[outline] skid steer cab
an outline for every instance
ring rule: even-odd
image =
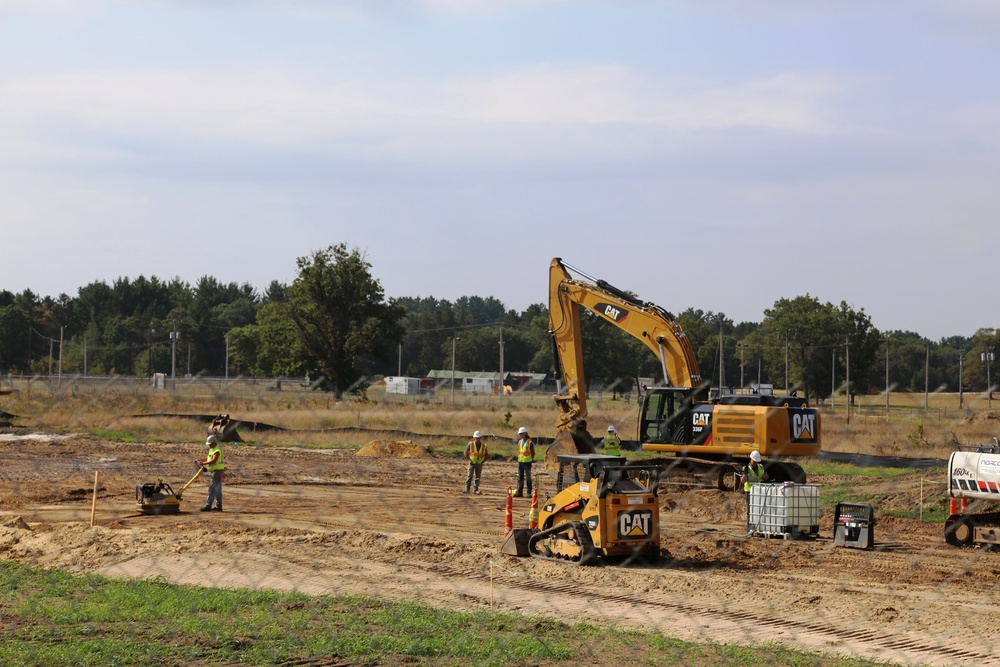
[[[557,456],[556,494],[546,500],[539,512],[537,531],[515,530],[504,545],[503,553],[560,561],[580,565],[595,563],[602,559],[652,563],[658,560],[660,555],[658,486],[662,470],[660,466],[627,465],[624,457],[595,454],[565,454]]]

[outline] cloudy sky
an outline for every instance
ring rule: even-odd
[[[879,329],[914,331],[933,340],[1000,325],[1000,206],[1000,3],[990,0],[131,0],[0,0],[0,289],[70,296],[89,282],[144,275],[195,282],[204,275],[263,288],[272,280],[292,282],[298,258],[338,242],[363,250],[389,297],[494,296],[517,311],[546,299],[548,263],[553,256],[676,313],[691,307],[758,322],[778,298],[808,295],[865,310]]]

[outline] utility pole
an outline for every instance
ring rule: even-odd
[[[960,409],[964,408],[963,407],[963,376],[964,354],[964,350],[960,349],[959,354],[959,387]]]
[[[719,382],[719,395],[723,395],[723,387],[725,384],[724,351],[723,346],[723,324],[720,320],[719,350],[719,361],[720,365]]]
[[[850,424],[850,414],[851,398],[849,368],[849,336],[845,338],[845,368],[846,398],[847,396],[846,405],[846,423]]]
[[[456,342],[461,339],[457,336],[453,336],[453,344],[451,369],[452,373],[451,382],[451,402],[454,403],[455,401],[455,364]]]
[[[397,376],[401,378],[401,363],[402,349],[402,345],[400,342],[398,345],[398,363]]]
[[[64,326],[60,326],[60,350],[58,366],[58,381],[57,385],[61,390],[62,369],[63,353],[64,331]]]
[[[887,336],[885,340],[886,354],[885,361],[886,359],[885,376],[885,392],[886,396],[885,399],[886,417],[888,422],[889,416],[889,411],[890,407],[889,396],[890,391],[889,382],[889,336]]]
[[[504,353],[503,330],[501,325],[499,333],[499,368],[500,394],[504,396]]]
[[[742,390],[745,386],[744,381],[744,356],[745,346],[742,340],[739,344],[740,348],[740,386]]]
[[[229,331],[225,335],[225,345],[226,343],[225,352],[225,386],[228,390],[229,363]]]
[[[151,346],[151,339],[153,334],[155,334],[155,329],[150,329],[148,337],[148,352],[147,375],[150,379],[152,375],[152,369]]]
[[[785,335],[785,357],[784,361],[785,367],[785,395],[788,396],[789,391],[788,368],[788,333],[786,330]]]
[[[172,322],[172,330],[170,334],[172,349],[171,378],[172,390],[176,391],[176,345],[179,334],[176,330],[176,318]]]
[[[925,410],[929,409],[929,343],[928,341],[926,346],[925,365]]]
[[[986,352],[982,354],[982,358],[986,362],[987,372],[987,389],[988,409],[991,409],[991,399],[992,395],[991,376],[990,369],[993,358],[993,346],[986,346]]]
[[[836,347],[832,345],[832,355],[831,378],[831,408],[835,408],[835,403],[836,385],[835,378],[836,356]]]

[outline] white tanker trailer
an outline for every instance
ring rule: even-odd
[[[948,468],[949,496],[953,498],[995,501],[1000,501],[1000,446],[983,446],[970,451],[957,451],[951,454]],[[983,545],[993,547],[1000,547],[1000,511],[975,513],[952,513],[945,523],[945,538],[948,543],[957,546]]]

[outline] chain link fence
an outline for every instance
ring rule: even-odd
[[[507,499],[518,482],[517,430],[524,425],[534,437],[539,459],[554,436],[555,409],[549,392],[535,391],[500,395],[442,391],[419,395],[385,394],[376,380],[362,394],[337,400],[301,379],[177,378],[177,386],[156,387],[152,378],[6,378],[0,399],[8,424],[0,433],[5,462],[0,473],[0,557],[19,563],[111,576],[213,586],[297,591],[311,595],[364,595],[387,600],[416,600],[445,609],[505,612],[654,632],[686,641],[789,646],[812,652],[913,664],[998,664],[1000,554],[986,545],[956,548],[943,539],[949,514],[947,457],[956,447],[992,444],[997,419],[984,396],[966,394],[960,411],[957,396],[935,394],[923,410],[924,396],[893,396],[858,397],[849,415],[843,402],[822,407],[824,455],[800,462],[817,497],[815,533],[748,532],[744,495],[687,479],[664,479],[658,490],[660,559],[610,558],[589,567],[500,553],[507,531],[527,529],[533,513],[531,496]],[[625,457],[635,463],[651,457],[634,446],[638,404],[617,393],[591,392],[588,419],[594,434],[613,424],[626,440]],[[202,512],[210,480],[197,472],[212,417],[226,413],[238,424],[224,450],[223,511]],[[462,449],[478,429],[489,448],[479,495],[463,493],[468,472]],[[177,513],[149,514],[142,511],[142,485],[164,483],[177,498]],[[556,493],[556,480],[537,462],[531,473],[540,508]],[[988,502],[971,501],[967,512],[993,511]]]

